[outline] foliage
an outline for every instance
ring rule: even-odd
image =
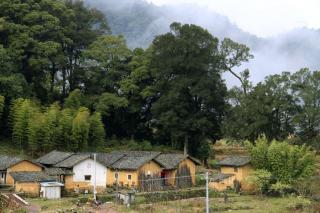
[[[82,150],[86,148],[87,148],[88,144],[89,132],[89,122],[88,124],[89,114],[88,109],[84,108],[80,108],[77,113],[72,123],[72,149],[73,151]]]
[[[248,150],[250,154],[252,164],[256,170],[250,177],[248,181],[257,185],[262,193],[268,190],[279,191],[282,195],[287,190],[297,181],[301,181],[314,175],[315,169],[315,154],[307,147],[305,145],[299,146],[290,145],[286,142],[271,141],[273,142],[269,145],[265,137],[261,137],[255,142],[255,146],[247,141]]]
[[[320,75],[318,70],[313,72],[305,68],[294,73],[284,72],[281,74],[267,76],[265,80],[254,86],[251,85],[246,87],[247,93],[242,92],[244,88],[234,87],[229,92],[229,101],[230,105],[225,118],[223,127],[225,135],[230,138],[238,140],[247,139],[252,141],[258,138],[262,134],[266,135],[269,141],[274,139],[279,140],[284,140],[292,137],[292,141],[297,144],[302,144],[307,143],[318,149],[319,145],[317,138],[319,134],[319,106],[320,98],[319,94],[320,90],[319,83],[319,79]]]
[[[75,109],[75,110],[79,109],[82,105],[83,101],[83,97],[80,90],[79,89],[75,89],[75,90],[71,92],[67,98],[65,100],[64,107],[67,108]]]
[[[89,119],[89,137],[88,146],[91,147],[96,150],[99,149],[105,145],[105,136],[106,138],[104,126],[102,122],[102,119],[100,113],[95,112],[97,113],[92,114]]]
[[[269,188],[272,180],[272,173],[266,170],[260,169],[261,170],[256,170],[251,173],[253,174],[249,174],[251,175],[247,177],[247,182],[256,186],[259,190],[261,194],[267,191],[268,191]]]
[[[290,145],[286,142],[273,141],[269,146],[266,137],[262,137],[256,141],[256,145],[254,145],[247,143],[248,150],[252,158],[252,163],[255,168],[270,171],[275,179],[285,184],[290,183],[295,180],[312,176],[315,171],[315,154],[307,147],[305,145],[301,146],[296,146]]]
[[[93,149],[97,149],[104,145],[105,137],[105,130],[99,113],[94,113],[90,116],[89,110],[83,107],[76,111],[69,108],[61,109],[57,103],[53,104],[49,107],[41,110],[36,103],[28,99],[18,99],[13,102],[11,109],[11,118],[13,141],[16,145],[28,151],[29,149],[34,154],[40,152],[46,152],[55,149],[78,151],[86,150],[89,144]]]
[[[173,23],[171,26],[171,32],[156,38],[153,43],[152,50],[151,65],[156,82],[152,89],[156,92],[156,100],[151,107],[151,111],[154,117],[153,123],[159,134],[167,135],[167,140],[176,141],[186,146],[190,141],[189,151],[193,154],[196,154],[200,141],[195,139],[203,136],[207,139],[215,140],[221,137],[220,130],[221,119],[224,112],[226,87],[221,78],[220,60],[218,46],[218,39],[214,37],[203,28],[193,25],[183,25],[179,23]]]

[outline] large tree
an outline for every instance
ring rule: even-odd
[[[153,122],[155,125],[156,131],[168,133],[169,139],[172,141],[184,142],[185,149],[191,141],[189,149],[195,154],[202,143],[206,143],[206,139],[210,139],[215,140],[221,137],[220,126],[224,111],[225,105],[226,87],[224,82],[221,78],[221,60],[218,47],[219,41],[206,30],[195,25],[184,25],[174,22],[171,26],[171,31],[165,35],[159,36],[153,42],[152,63],[155,79],[154,89],[157,99],[152,107],[152,111],[154,118]]]

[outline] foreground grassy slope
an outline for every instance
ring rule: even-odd
[[[316,212],[314,204],[307,199],[299,197],[293,197],[271,198],[246,195],[242,196],[231,194],[229,200],[226,204],[222,198],[218,198],[210,199],[211,212],[224,212],[247,213],[280,213],[298,212],[303,213],[312,212]],[[185,200],[161,202],[152,204],[147,204],[135,205],[130,209],[123,206],[111,203],[101,207],[100,211],[116,213],[138,213],[142,212],[163,213],[163,212],[170,213],[182,212],[189,213],[200,213],[205,212],[205,198],[194,198]],[[87,212],[88,208],[84,207],[80,208],[75,207],[76,199],[65,198],[65,199],[53,201],[37,199],[29,199],[28,201],[35,207],[42,210],[41,212],[51,213],[56,211],[57,209],[61,210],[65,210],[75,209],[79,212]]]

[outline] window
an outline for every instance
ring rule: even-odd
[[[128,180],[131,180],[132,179],[132,175],[130,175],[132,174],[128,175]]]
[[[85,176],[85,181],[90,181],[91,179],[91,175],[85,175],[84,178]]]
[[[236,167],[234,167],[234,172],[238,172],[238,168]]]

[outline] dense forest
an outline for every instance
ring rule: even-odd
[[[75,151],[98,150],[111,145],[110,141],[128,139],[141,143],[148,141],[153,145],[169,146],[175,149],[188,148],[190,153],[204,160],[209,156],[209,144],[223,138],[238,142],[246,139],[253,141],[263,134],[270,140],[275,139],[282,140],[287,139],[292,143],[305,143],[319,148],[318,140],[320,120],[320,72],[313,72],[306,68],[291,74],[272,75],[256,85],[250,82],[250,73],[248,69],[238,74],[235,69],[254,57],[248,47],[227,38],[220,40],[201,27],[190,24],[171,23],[170,32],[156,36],[149,47],[132,49],[128,47],[124,36],[112,34],[106,15],[96,9],[87,7],[82,1],[66,0],[15,0],[1,0],[0,5],[0,113],[1,123],[0,136],[6,143],[10,143],[30,153],[42,153],[54,149]],[[221,75],[229,71],[242,85],[228,90]]]

